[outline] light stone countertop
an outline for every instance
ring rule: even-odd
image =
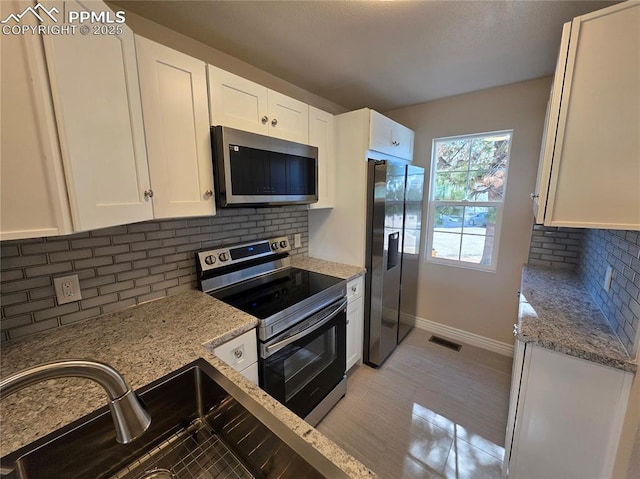
[[[358,277],[365,273],[365,268],[356,266],[343,264],[310,257],[304,257],[292,259],[291,266],[324,274],[340,278],[349,281]]]
[[[213,348],[257,326],[257,319],[201,292],[194,290],[165,298],[21,339],[3,343],[0,358],[0,372],[3,377],[25,368],[45,362],[63,359],[90,359],[108,363],[121,372],[132,388],[137,389],[201,357],[205,359],[331,461],[353,478],[377,478],[375,474],[281,404],[220,360],[209,353],[207,348]],[[0,437],[0,458],[37,439],[56,430],[106,404],[106,396],[100,386],[88,380],[74,378],[47,381],[30,386],[0,401],[1,432]],[[347,279],[362,274],[364,269],[345,266],[314,259],[295,266]]]
[[[598,307],[588,294],[577,274],[572,271],[540,267],[525,266],[523,270],[517,338],[521,341],[622,370],[633,372],[637,372],[637,365],[630,357],[625,348],[609,325]]]

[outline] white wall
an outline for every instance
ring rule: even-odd
[[[333,114],[343,113],[347,110],[342,106],[318,96],[291,83],[268,73],[221,51],[147,19],[127,10],[119,5],[111,4],[107,1],[108,6],[116,11],[123,10],[126,14],[126,24],[137,34],[199,59],[235,74],[297,99]]]
[[[390,111],[385,114],[413,129],[416,133],[414,162],[429,170],[432,140],[439,137],[512,129],[513,140],[508,175],[497,268],[494,273],[441,265],[422,261],[420,266],[417,316],[422,318],[508,344],[513,344],[512,327],[517,318],[517,292],[519,288],[522,266],[527,260],[533,217],[529,194],[534,190],[544,119],[551,81],[548,77],[456,96]],[[426,226],[426,211],[422,222]]]

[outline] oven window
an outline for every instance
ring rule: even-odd
[[[323,335],[310,342],[293,354],[284,360],[285,400],[288,401],[293,397],[302,389],[310,383],[327,368],[334,364],[338,356],[336,340],[336,327],[334,326]]]

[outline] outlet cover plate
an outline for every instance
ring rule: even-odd
[[[606,292],[610,291],[613,274],[613,269],[611,265],[607,265],[605,276],[603,284],[603,288]]]
[[[77,273],[76,275],[72,275],[54,278],[54,286],[58,305],[60,305],[78,301],[82,299]]]

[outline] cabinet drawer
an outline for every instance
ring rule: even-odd
[[[253,329],[213,349],[213,354],[238,371],[242,371],[253,363],[257,361],[257,348],[256,331]]]
[[[364,284],[364,276],[359,277],[352,280],[347,283],[347,298],[349,303],[361,297],[362,295]]]

